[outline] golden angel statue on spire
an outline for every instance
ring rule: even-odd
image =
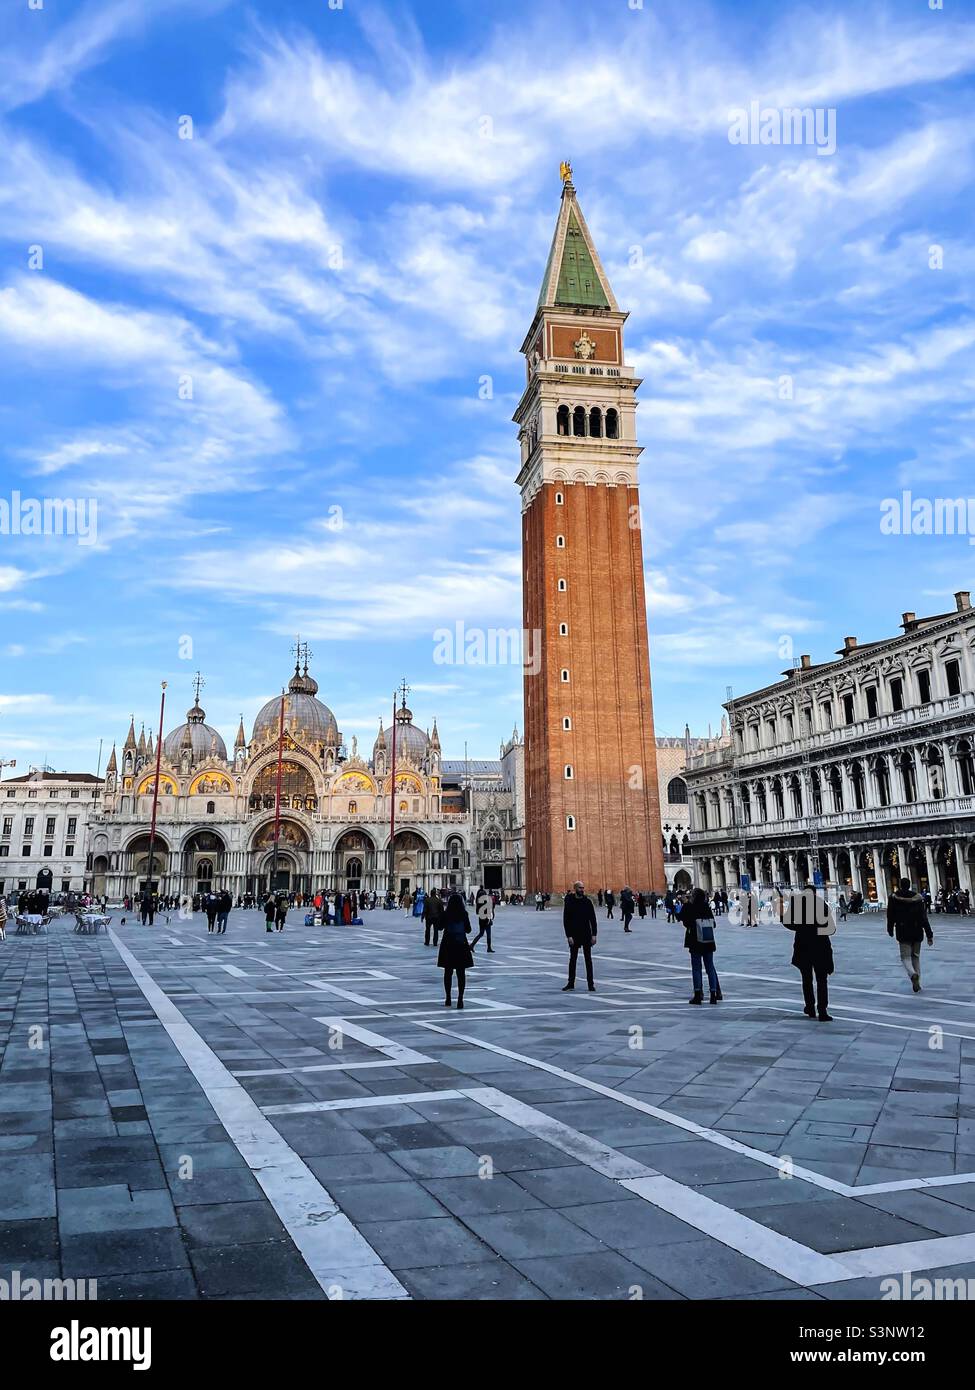
[[[567,183],[571,182],[572,176],[572,165],[567,161],[562,161],[560,165],[560,173],[563,183]]]

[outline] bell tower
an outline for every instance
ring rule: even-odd
[[[638,479],[639,447],[636,436],[636,391],[641,383],[624,361],[623,326],[628,315],[619,309],[576,197],[570,166],[564,163],[561,208],[533,321],[521,349],[526,359],[526,388],[513,418],[520,428],[524,618],[529,650],[537,654],[524,676],[527,889],[563,892],[578,878],[591,890],[631,886],[635,891],[665,888],[650,679]]]

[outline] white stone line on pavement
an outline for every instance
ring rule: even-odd
[[[531,1058],[482,1039],[474,1038],[432,1023],[418,1021],[419,1026],[460,1039],[568,1080],[694,1134],[698,1137],[780,1171],[780,1159],[762,1150],[755,1149],[714,1130],[613,1088],[541,1060]],[[851,1185],[792,1163],[793,1175],[842,1196],[858,1197],[964,1183],[975,1181],[975,1173],[967,1173],[910,1179],[860,1186]]]
[[[829,1005],[830,1009],[843,1010],[843,1014],[836,1014],[837,1021],[848,1021],[904,1031],[911,1031],[930,1035],[930,1026],[914,1026],[904,1023],[885,1023],[878,1019],[849,1013],[850,1010],[863,1009],[861,1004],[846,1004],[831,999]],[[938,1024],[942,1036],[964,1039],[975,1040],[975,1033],[954,1032]],[[795,1005],[789,1006],[789,1000],[781,1005],[770,1001],[766,1005],[771,1011],[793,1013],[797,1012]],[[898,1016],[885,1010],[866,1010],[867,1014],[882,1013],[894,1019]]]
[[[311,1064],[292,1067],[282,1067],[262,1069],[232,1070],[234,1077],[253,1077],[336,1071],[349,1071],[367,1069],[391,1069],[404,1066],[434,1064],[434,1059],[426,1059],[422,1062],[405,1062],[401,1059],[395,1062],[391,1059],[356,1062],[320,1064]]]
[[[722,1205],[702,1193],[663,1175],[623,1180],[620,1185],[647,1201],[758,1263],[804,1287],[818,1283],[836,1282],[856,1277],[833,1255],[826,1255],[760,1224],[737,1210]]]
[[[628,1094],[552,1064],[433,1023],[420,1021],[418,1026],[464,1041],[556,1076],[624,1104],[715,1144],[778,1170],[781,1161],[774,1156],[753,1148],[677,1114],[652,1105]],[[793,1164],[792,1169],[794,1175],[843,1195],[849,1195],[847,1185]]]
[[[970,1263],[975,1260],[975,1234],[949,1236],[837,1253],[834,1257],[851,1272],[844,1277],[882,1276],[934,1269],[939,1267]]]
[[[376,1007],[378,1001],[326,982],[305,979],[304,983],[311,988],[316,990],[330,993],[354,1003],[368,1007]]]
[[[825,1254],[772,1230],[688,1186],[660,1173],[495,1088],[471,1088],[460,1093],[611,1179],[629,1191],[760,1264],[805,1287],[873,1275],[881,1276],[970,1262],[975,1258],[975,1234],[939,1237],[914,1242]]]
[[[342,1017],[316,1017],[315,1021],[368,1046],[388,1057],[397,1065],[411,1065],[433,1062],[432,1058],[372,1031],[361,1027]]]
[[[464,1093],[487,1108],[618,1183],[647,1202],[678,1217],[687,1224],[800,1285],[853,1278],[837,1261],[778,1233],[635,1160],[528,1105],[492,1088],[470,1088]]]
[[[342,1213],[325,1188],[264,1115],[208,1045],[115,933],[109,928],[110,940],[211,1104],[225,1130],[251,1170],[319,1285],[331,1297],[361,1299],[403,1299],[411,1296],[347,1217]]]
[[[423,1101],[437,1101],[468,1098],[466,1092],[454,1089],[447,1089],[408,1094],[376,1095],[328,1100],[269,1105],[262,1108],[262,1114],[271,1116],[326,1112],[340,1110],[414,1104]]]

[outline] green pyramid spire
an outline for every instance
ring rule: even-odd
[[[616,310],[617,306],[577,200],[574,186],[568,179],[564,182],[562,205],[547,263],[538,306],[604,309]]]

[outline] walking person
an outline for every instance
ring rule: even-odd
[[[675,899],[672,890],[668,889],[664,897],[664,904],[667,915],[666,919],[668,923],[672,922],[676,920],[675,907]]]
[[[595,991],[592,955],[592,950],[597,938],[597,925],[595,908],[591,900],[585,894],[583,882],[577,881],[573,886],[573,892],[565,896],[563,912],[563,927],[569,946],[568,981],[562,992],[574,990],[578,954],[581,948],[584,956],[588,988],[591,993]]]
[[[702,965],[707,974],[710,988],[710,1004],[716,1004],[723,998],[713,959],[715,950],[714,921],[707,893],[701,888],[696,888],[682,908],[681,920],[685,927],[684,947],[690,952],[694,995],[688,1002],[693,1005],[701,1005],[703,1001],[703,980]]]
[[[229,914],[233,906],[233,898],[229,891],[225,888],[219,896],[217,902],[217,928],[218,934],[226,934]]]
[[[621,913],[623,922],[624,932],[631,932],[630,922],[633,916],[635,908],[635,900],[632,890],[629,886],[625,886],[621,892],[620,901]]]
[[[290,905],[288,895],[281,891],[275,899],[274,908],[274,918],[275,928],[278,932],[283,931],[286,923],[287,915]]]
[[[651,917],[652,919],[656,919],[660,898],[656,891],[652,891],[649,897],[649,901]]]
[[[605,904],[607,908],[607,919],[613,919],[613,912],[616,902],[616,898],[615,893],[611,890],[607,890],[605,894]]]
[[[924,903],[920,895],[914,892],[909,879],[903,877],[889,899],[887,909],[887,931],[889,936],[896,938],[902,963],[911,981],[914,993],[921,992],[920,971],[920,953],[922,940],[925,936],[930,947],[934,940]]]
[[[838,900],[839,914],[840,920],[847,920],[848,910],[848,904],[845,893],[840,893]]]
[[[212,933],[214,931],[216,919],[218,912],[218,897],[212,892],[207,894],[204,905],[208,928],[208,932]]]
[[[641,891],[637,897],[637,904],[638,914],[641,919],[645,918],[647,914],[647,895]]]
[[[272,932],[275,918],[275,901],[273,895],[269,893],[264,902],[264,908],[266,927],[268,933]]]
[[[3,894],[0,894],[0,942],[5,941],[5,933],[7,918],[7,911],[5,898]]]
[[[142,925],[152,925],[155,912],[155,904],[153,896],[149,889],[144,889],[141,894],[139,899],[141,921]]]
[[[779,912],[783,925],[795,933],[792,963],[801,973],[805,1016],[823,1021],[834,1021],[828,1011],[828,977],[835,971],[830,937],[835,931],[835,921],[825,898],[818,896],[814,888],[810,887],[787,896],[779,895]]]
[[[444,905],[436,888],[434,888],[426,897],[423,914],[424,928],[424,946],[432,945],[435,949],[438,944],[438,937],[441,927],[444,909]]]
[[[473,966],[473,957],[467,936],[473,931],[464,900],[458,892],[454,891],[450,895],[443,913],[442,924],[443,935],[438,954],[437,964],[444,972],[445,1007],[451,1007],[452,976],[456,971],[457,981],[457,1009],[463,1009],[467,967]]]
[[[479,924],[479,931],[470,944],[472,952],[481,937],[487,935],[487,953],[493,953],[491,933],[494,917],[495,906],[493,896],[482,886],[477,889],[475,900],[475,908]]]

